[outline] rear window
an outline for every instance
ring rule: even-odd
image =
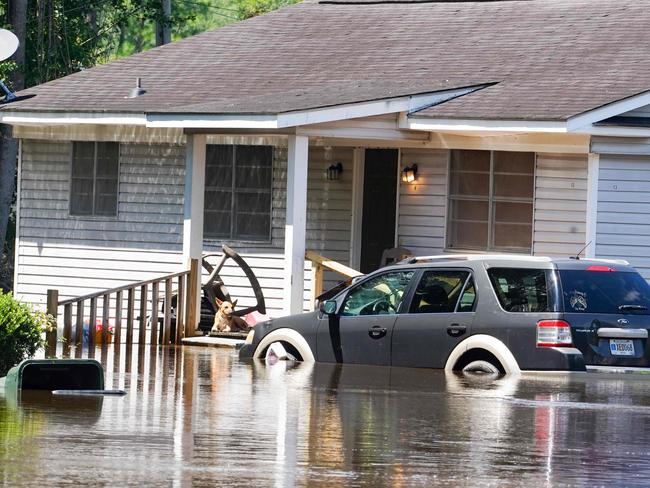
[[[636,272],[605,272],[581,270],[560,270],[560,279],[562,284],[564,308],[565,312],[578,313],[591,313],[614,314],[625,313],[650,314],[650,285]]]
[[[542,312],[551,311],[549,304],[546,270],[513,268],[492,268],[487,271],[500,304],[506,312]]]

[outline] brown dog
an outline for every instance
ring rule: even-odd
[[[250,328],[246,321],[240,317],[233,315],[234,309],[237,303],[237,299],[234,302],[222,301],[217,298],[216,303],[218,307],[218,311],[215,315],[214,323],[210,333],[229,332],[233,332],[246,331]]]

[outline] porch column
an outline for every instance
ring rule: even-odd
[[[308,169],[308,138],[304,136],[296,136],[290,135],[288,139],[287,203],[286,210],[284,267],[284,296],[283,313],[288,314],[302,313],[303,308],[305,248],[306,232],[307,195]]]
[[[188,297],[187,306],[195,309],[195,313],[189,315],[190,319],[186,325],[186,331],[194,331],[198,325],[198,321],[200,317],[200,283],[201,279],[200,264],[203,248],[203,226],[204,202],[206,143],[206,134],[187,134],[184,200],[183,254],[184,263],[189,268],[192,259],[199,259],[199,268],[193,288],[188,287]]]

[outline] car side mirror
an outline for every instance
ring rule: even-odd
[[[324,313],[328,315],[332,315],[336,314],[337,306],[337,302],[334,300],[327,300],[322,304],[321,309]]]

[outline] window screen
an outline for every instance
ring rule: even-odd
[[[119,184],[119,144],[112,142],[73,142],[72,152],[70,198],[70,215],[77,216],[102,216],[109,217],[117,215],[117,208]]]
[[[534,177],[534,153],[463,150],[451,151],[450,180],[448,248],[460,248],[465,249],[530,251],[532,240]]]
[[[273,155],[272,146],[208,145],[206,151],[206,175],[204,229],[205,237],[250,240],[270,240]]]

